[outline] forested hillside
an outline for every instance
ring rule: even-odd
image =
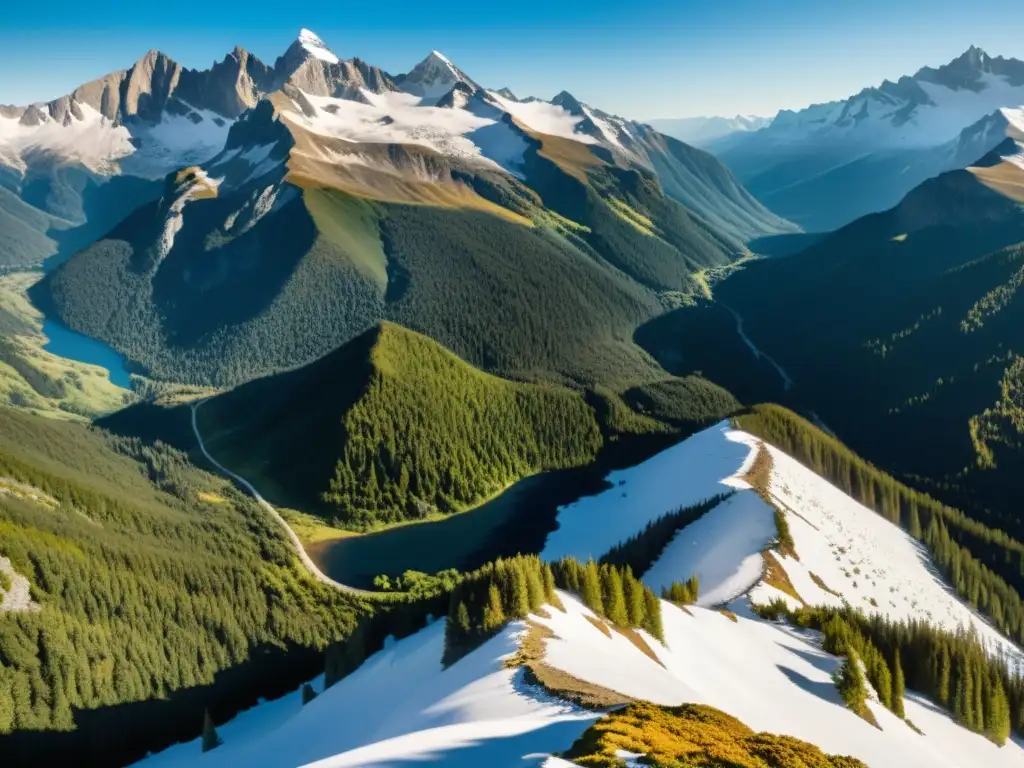
[[[758,261],[715,286],[715,302],[679,309],[642,326],[636,339],[675,375],[699,370],[747,402],[774,400],[817,414],[843,441],[882,466],[964,508],[1017,535],[1024,532],[1012,515],[999,516],[1019,489],[1012,447],[1019,443],[1014,392],[1015,362],[1024,344],[1017,294],[1020,278],[1024,221],[1019,205],[978,182],[968,170],[945,175],[920,186],[892,211],[863,218],[794,256]],[[789,391],[764,358],[757,359],[736,332],[739,320],[752,343],[779,364],[794,384]],[[717,354],[728,345],[733,355]]]
[[[356,602],[313,581],[301,571],[284,535],[256,504],[221,480],[197,470],[177,451],[69,423],[50,421],[0,407],[0,554],[30,586],[30,603],[0,614],[0,735],[0,750],[17,765],[29,755],[46,764],[117,764],[160,745],[199,732],[204,708],[229,714],[262,686],[264,694],[316,668],[316,649],[349,634],[361,609]],[[128,704],[165,698],[158,723],[151,708],[143,729]],[[259,660],[277,658],[277,685],[259,669]],[[245,665],[250,667],[244,675],[214,679],[216,674]]]
[[[385,323],[321,360],[296,371],[252,382],[204,403],[198,410],[198,423],[209,450],[225,464],[249,478],[277,503],[320,513],[343,524],[363,526],[455,512],[480,501],[522,477],[545,470],[581,465],[593,461],[606,443],[628,434],[664,433],[711,422],[734,410],[737,405],[727,393],[699,379],[680,380],[679,402],[664,394],[662,399],[692,411],[675,413],[677,427],[634,412],[612,393],[590,395],[553,385],[515,383],[481,372],[422,335]]]

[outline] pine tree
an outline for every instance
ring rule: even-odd
[[[223,743],[218,735],[208,709],[204,711],[204,719],[202,735],[202,752],[207,752],[219,746]]]
[[[990,676],[985,711],[986,718],[985,727],[985,733],[988,738],[1001,747],[1009,736],[1011,728],[1011,719],[1010,706],[1001,680],[998,674],[993,671]]]
[[[642,627],[644,623],[646,606],[643,584],[633,576],[632,570],[627,566],[625,572],[624,582],[627,611],[630,627]]]
[[[581,597],[584,604],[596,614],[603,615],[603,606],[599,573],[598,566],[593,560],[589,560],[584,568],[581,581]]]
[[[601,567],[602,594],[604,609],[604,614],[616,627],[629,627],[629,620],[621,576],[617,568],[605,565]]]
[[[312,701],[317,695],[311,684],[307,683],[302,686],[301,695],[302,704],[305,705]]]
[[[901,662],[900,653],[897,648],[894,657],[892,697],[892,710],[899,718],[905,718],[904,704],[905,686],[905,680]]]
[[[847,707],[859,715],[864,711],[867,694],[866,684],[860,666],[859,658],[854,650],[850,649],[849,653],[838,670],[834,674],[835,684]]]
[[[491,634],[497,631],[505,624],[506,618],[502,602],[500,591],[496,583],[491,582],[488,589],[488,598],[483,612],[482,629],[487,634]]]
[[[459,600],[457,604],[454,619],[456,628],[459,635],[463,637],[468,636],[471,630],[471,626],[469,614],[466,604],[463,600]]]
[[[509,618],[526,618],[529,614],[531,605],[528,579],[522,561],[514,561],[509,564],[511,573],[512,589],[511,602],[508,607],[507,611]]]
[[[939,703],[944,707],[957,710],[951,703],[954,693],[951,687],[951,663],[948,649],[945,644],[942,644],[939,653],[939,667],[938,688],[937,695]]]
[[[544,562],[542,570],[542,577],[545,597],[548,601],[555,599],[555,581],[553,571],[550,565]]]
[[[664,634],[661,611],[661,603],[657,597],[648,589],[644,589],[645,605],[645,612],[643,628],[653,637],[664,643]]]

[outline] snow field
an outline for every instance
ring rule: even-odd
[[[376,94],[363,89],[364,102],[308,95],[304,97],[316,108],[316,115],[308,118],[297,109],[284,112],[284,117],[312,132],[356,143],[389,143],[422,145],[446,156],[465,159],[477,159],[513,173],[520,171],[527,146],[526,140],[511,127],[501,121],[499,111],[493,116],[481,116],[467,110],[420,106],[418,97],[403,93]]]

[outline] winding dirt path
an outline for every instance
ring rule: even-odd
[[[328,586],[358,597],[376,599],[381,598],[381,594],[355,588],[335,581],[322,572],[313,560],[309,557],[297,535],[280,514],[259,492],[250,481],[227,468],[214,458],[207,449],[198,426],[197,413],[199,408],[206,400],[190,404],[192,429],[200,449],[206,459],[224,475],[241,485],[257,502],[267,512],[280,524],[295,548],[303,565],[316,580]]]

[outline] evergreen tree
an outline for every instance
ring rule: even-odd
[[[625,600],[622,580],[619,570],[605,564],[600,571],[604,614],[616,627],[629,627],[629,618]]]
[[[506,621],[506,617],[502,603],[501,594],[496,583],[491,582],[488,589],[487,600],[483,613],[482,626],[483,631],[487,634],[491,634],[497,631],[503,626]]]
[[[552,568],[549,564],[545,563],[542,570],[543,587],[545,599],[552,600],[555,598],[555,581]]]
[[[847,707],[859,715],[864,711],[867,694],[866,684],[860,667],[859,658],[855,650],[850,649],[849,653],[838,670],[834,674],[835,684]]]
[[[905,680],[900,655],[899,649],[896,649],[894,656],[892,698],[892,710],[899,718],[905,718],[904,704],[905,688]]]
[[[204,718],[202,736],[202,752],[207,752],[221,745],[222,741],[218,735],[208,709],[204,711]]]
[[[658,598],[649,589],[644,591],[645,603],[644,621],[643,628],[653,637],[664,642],[664,632],[662,623],[661,604]]]
[[[581,592],[580,596],[584,604],[597,615],[603,615],[603,607],[601,583],[597,564],[591,559],[584,567],[581,582]]]
[[[646,604],[643,584],[635,578],[631,569],[627,566],[625,572],[624,582],[626,603],[629,621],[629,625],[633,627],[641,627],[644,623]]]

